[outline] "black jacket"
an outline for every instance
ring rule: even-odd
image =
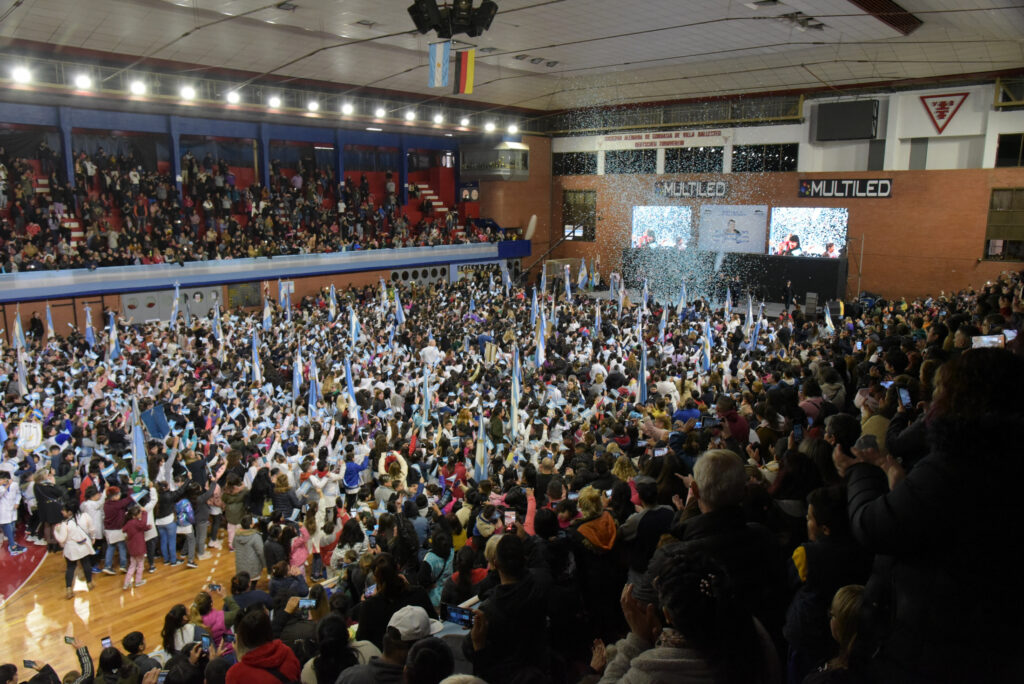
[[[1017,681],[1024,670],[1024,619],[1024,594],[1014,589],[1024,572],[1020,520],[1024,518],[1024,502],[1018,490],[1024,475],[1019,438],[1024,426],[1024,418],[991,417],[986,425],[930,424],[929,429],[932,450],[890,493],[885,473],[870,464],[858,463],[847,471],[848,507],[854,537],[877,558],[865,591],[856,652],[871,655],[877,679],[938,682]]]
[[[474,651],[470,634],[463,640],[463,653],[473,664],[473,674],[492,684],[500,684],[514,678],[525,669],[535,667],[544,670],[547,662],[547,640],[546,618],[547,586],[530,572],[523,579],[515,583],[498,585],[490,598],[482,602],[479,608],[487,616],[488,626],[485,647],[479,651]]]
[[[379,594],[369,598],[359,604],[356,609],[358,621],[357,640],[368,640],[382,650],[382,639],[391,618],[400,608],[411,605],[423,607],[431,619],[437,619],[437,615],[426,591],[420,587],[407,586],[396,598],[388,598]]]

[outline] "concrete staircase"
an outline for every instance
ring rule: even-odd
[[[419,190],[420,196],[420,201],[427,200],[433,208],[433,217],[438,218],[443,218],[450,209],[441,201],[437,193],[427,184],[421,182],[407,183],[407,189],[411,190],[413,185]],[[457,225],[455,231],[457,236],[461,239],[465,237],[465,229],[464,225]]]

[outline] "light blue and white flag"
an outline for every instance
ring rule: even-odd
[[[145,439],[144,430],[138,403],[137,397],[133,395],[132,400],[132,428],[131,432],[132,442],[131,449],[134,468],[135,472],[140,472],[145,479],[149,480],[148,461],[145,445]]]
[[[647,364],[647,354],[645,341],[641,338],[640,342],[641,346],[641,350],[638,381],[639,387],[639,400],[641,404],[646,404],[648,397]]]
[[[535,364],[538,369],[543,366],[545,359],[545,347],[546,325],[545,315],[543,309],[541,309],[536,330],[536,345]]]
[[[685,280],[684,280],[681,285],[680,293],[676,308],[677,315],[681,316],[688,305],[687,296],[687,290]]]
[[[171,316],[169,323],[169,328],[173,330],[175,328],[179,314],[180,302],[180,284],[177,282],[174,283],[174,297]]]
[[[396,287],[394,291],[395,303],[395,316],[397,325],[403,325],[406,319],[405,317],[404,310],[401,303],[399,291]]]
[[[429,87],[433,88],[438,87],[447,87],[449,84],[449,69],[451,45],[451,41],[434,43],[429,45]]]
[[[110,310],[109,315],[108,338],[108,360],[114,360],[120,357],[121,351],[118,336],[118,330],[116,322],[116,318],[114,312]]]
[[[521,372],[518,345],[513,350],[513,362],[511,378],[510,419],[510,430],[513,443],[518,437],[520,432],[519,415],[519,407],[521,391]]]
[[[252,383],[259,385],[263,385],[263,379],[259,351],[259,342],[256,329],[254,327],[251,337],[251,347]]]
[[[482,401],[479,408],[478,426],[475,459],[475,478],[477,482],[481,482],[489,477],[489,468],[487,444],[486,427],[483,410],[484,410]]]
[[[92,321],[91,308],[87,303],[84,307],[84,311],[86,320],[85,331],[85,338],[88,345],[92,349],[95,345],[95,334]]]
[[[317,363],[315,357],[311,355],[310,364],[310,372],[308,398],[308,407],[311,415],[317,410],[317,403],[322,399],[322,395],[319,380]]]
[[[350,411],[354,421],[358,424],[360,411],[359,406],[356,401],[356,391],[355,391],[350,359],[346,356],[345,363],[346,383],[348,396],[348,400],[350,407]],[[397,298],[397,289],[396,296]]]
[[[831,317],[830,310],[827,302],[824,307],[824,321],[827,332],[831,337],[835,332],[835,327]]]
[[[272,316],[270,302],[269,298],[265,298],[263,310],[262,323],[263,330],[268,333],[271,331],[272,325]]]
[[[530,326],[533,327],[536,325],[536,322],[538,310],[537,290],[535,285],[533,289],[531,308],[530,315]]]
[[[298,398],[301,392],[301,385],[303,380],[302,369],[303,364],[302,353],[302,345],[298,343],[296,350],[293,366],[292,381],[292,389],[291,396],[294,403]]]
[[[51,339],[55,337],[55,332],[52,317],[50,306],[48,302],[46,304],[45,316],[46,314],[46,335],[47,339]]]
[[[589,281],[589,276],[587,266],[584,258],[581,258],[581,262],[577,279],[577,288],[582,290],[586,287]]]
[[[564,278],[566,301],[571,303],[572,299],[570,268],[569,264],[564,264]]]
[[[337,301],[335,285],[332,283],[330,287],[328,306],[329,320],[332,322],[336,320],[337,316]]]

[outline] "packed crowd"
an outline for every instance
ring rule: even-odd
[[[619,292],[597,300],[561,282],[527,291],[485,277],[423,288],[325,290],[288,311],[276,306],[166,325],[121,323],[117,345],[98,329],[92,346],[78,330],[65,339],[29,335],[27,351],[4,351],[4,459],[0,467],[0,519],[12,553],[16,523],[66,558],[68,596],[79,571],[90,588],[96,569],[138,588],[158,562],[200,564],[209,545],[233,549],[236,573],[229,588],[212,585],[169,609],[161,635],[128,634],[102,651],[96,671],[83,648],[79,676],[152,683],[162,671],[168,684],[210,682],[719,682],[1018,681],[1024,665],[1016,544],[1021,470],[1017,433],[1024,424],[1024,363],[1018,338],[1024,307],[1020,275],[1008,274],[980,289],[907,302],[879,300],[863,311],[821,320],[797,310],[770,321],[698,299],[660,302]],[[133,450],[135,415],[157,409],[167,421]],[[17,671],[3,665],[0,684],[18,681]]]
[[[48,179],[48,195],[33,191],[34,168],[23,159],[7,159],[0,147],[0,265],[4,272],[184,262],[491,241],[502,239],[498,232],[472,221],[458,232],[458,216],[453,210],[434,215],[432,203],[424,200],[419,204],[420,218],[413,224],[401,208],[394,174],[386,172],[384,198],[374,197],[365,173],[357,183],[349,176],[339,183],[333,171],[303,160],[295,173],[285,174],[277,159],[271,163],[270,186],[239,187],[229,163],[207,155],[201,160],[187,152],[181,160],[181,193],[173,177],[142,166],[133,154],[107,155],[101,147],[93,156],[80,151],[74,159],[75,185],[64,184],[51,159],[43,173]],[[79,218],[85,241],[75,242],[63,217]],[[411,201],[419,200],[419,192],[413,183]]]

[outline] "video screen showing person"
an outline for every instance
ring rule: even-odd
[[[845,254],[848,224],[848,208],[802,207],[774,207],[771,211],[769,238],[769,250],[772,255],[837,258]]]
[[[684,250],[691,240],[692,208],[687,206],[634,206],[631,243],[632,248],[671,248]]]

